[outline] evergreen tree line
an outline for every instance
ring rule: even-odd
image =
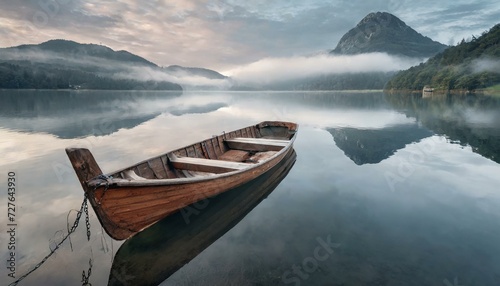
[[[387,81],[392,77],[393,73],[377,72],[368,72],[364,73],[353,73],[333,75],[325,75],[318,77],[304,80],[296,82],[293,86],[293,89],[298,90],[370,90],[383,89]]]
[[[249,87],[236,85],[231,88],[233,90],[305,90],[303,91],[312,90],[372,90],[383,89],[386,83],[395,73],[377,72],[367,72],[365,73],[330,74],[287,81],[276,82],[260,86]]]
[[[492,86],[500,83],[500,70],[495,70],[495,64],[498,68],[500,61],[500,24],[498,24],[477,38],[473,36],[471,41],[462,40],[457,46],[451,47],[440,53],[426,62],[419,65],[398,73],[387,84],[384,89],[393,90],[421,90],[425,85],[429,85],[436,89],[447,90],[467,90],[469,91]],[[479,65],[480,61],[482,63],[491,63],[490,68],[484,68]]]
[[[27,61],[25,62],[4,62],[0,63],[0,88],[7,89],[63,89],[74,88],[89,89],[112,90],[182,90],[181,86],[172,82],[143,81],[120,79],[115,79],[101,76],[97,74],[85,71],[74,69],[55,67],[50,65],[36,64]]]

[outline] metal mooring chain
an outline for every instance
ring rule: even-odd
[[[82,273],[82,286],[92,286],[92,284],[88,282],[89,279],[91,275],[92,265],[93,267],[92,260],[93,259],[89,259],[89,268],[87,274],[86,274],[84,270]]]
[[[73,225],[66,236],[52,249],[50,253],[43,258],[39,263],[35,265],[32,269],[12,283],[8,285],[11,286],[17,285],[17,284],[44,264],[55,252],[69,237],[73,232],[75,232],[82,214],[85,210],[86,217],[87,235],[88,240],[90,240],[90,226],[88,214],[87,196],[85,195],[79,212],[78,210],[77,216]],[[90,268],[88,273],[87,280],[90,275]]]
[[[90,234],[91,236],[90,229],[90,223],[88,211],[88,205],[87,200],[84,200],[84,210],[85,214],[86,228],[88,241],[90,241]]]

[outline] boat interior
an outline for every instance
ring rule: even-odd
[[[170,152],[108,175],[116,178],[130,180],[163,179],[168,179],[198,177],[231,172],[248,168],[255,164],[268,160],[281,150],[292,143],[297,130],[297,124],[286,122],[262,122],[262,123],[219,135],[211,138]]]

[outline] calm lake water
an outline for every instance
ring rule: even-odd
[[[64,151],[65,147],[85,147],[91,150],[105,173],[209,137],[266,120],[294,121],[300,124],[295,150],[297,157],[281,167],[281,175],[273,181],[265,177],[226,194],[191,207],[191,213],[177,213],[126,242],[112,240],[102,229],[93,211],[89,209],[91,237],[88,242],[83,215],[77,230],[46,263],[18,285],[81,285],[83,271],[92,285],[119,285],[131,280],[170,285],[500,285],[500,101],[489,97],[464,96],[424,98],[369,92],[185,92],[181,94],[161,92],[43,91],[0,91],[0,197],[1,281],[13,282],[6,261],[10,259],[7,183],[8,172],[16,172],[15,212],[15,276],[19,277],[31,269],[61,240],[82,204],[83,193]]]

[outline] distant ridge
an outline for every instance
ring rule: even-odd
[[[224,79],[229,78],[213,70],[203,68],[191,67],[185,67],[177,65],[171,65],[163,69],[166,71],[173,74],[180,73],[187,73],[191,75],[200,76],[205,77],[211,79]]]
[[[83,44],[68,40],[54,39],[35,45],[23,45],[6,48],[0,48],[0,88],[20,89],[24,88],[47,89],[98,89],[121,90],[149,89],[158,90],[182,90],[184,86],[191,88],[195,87],[210,88],[211,80],[218,79],[228,79],[224,75],[209,69],[193,67],[183,67],[175,65],[164,68],[139,56],[123,50],[116,51],[106,46],[94,44]],[[193,76],[209,79],[193,79]]]
[[[341,39],[334,50],[331,51],[332,54],[357,54],[375,52],[384,52],[390,54],[421,58],[428,58],[444,50],[447,46],[442,44],[422,35],[407,25],[397,17],[387,12],[377,12],[369,14],[358,23],[356,27],[347,32]]]
[[[141,57],[123,50],[117,51],[103,45],[91,44],[83,44],[68,40],[56,39],[54,40],[50,40],[37,45],[23,45],[15,47],[7,48],[4,50],[18,50],[19,52],[34,51],[52,52],[58,54],[82,57],[83,56],[90,56],[115,61],[138,64],[153,67],[157,67],[157,65]]]
[[[51,40],[37,45],[25,45],[0,49],[0,88],[15,89],[86,89],[117,90],[183,90],[181,85],[165,80],[155,80],[151,78],[139,79],[133,75],[136,70],[140,73],[144,71],[159,69],[157,65],[143,58],[125,51],[115,51],[105,46],[92,44],[81,44],[73,41],[63,40]]]

